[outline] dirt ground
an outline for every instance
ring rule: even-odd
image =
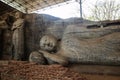
[[[79,67],[79,71],[77,72],[74,70],[77,69],[74,65],[74,67],[72,66],[71,68],[67,68],[59,65],[38,65],[34,63],[30,63],[26,61],[0,61],[0,80],[120,80],[120,75],[119,70],[120,72],[119,68],[120,70],[119,66],[117,67],[111,66],[113,67],[103,66],[96,66],[88,65],[90,66],[82,65],[77,66],[79,65],[76,66]],[[108,74],[105,73],[107,72]],[[114,74],[111,74],[112,73]]]
[[[6,62],[1,62],[0,67],[0,80],[87,80],[86,77],[85,77],[78,73],[73,71],[68,68],[64,67],[60,65],[38,65],[34,63],[25,62],[21,61],[10,61]]]

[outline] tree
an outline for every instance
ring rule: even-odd
[[[92,11],[92,15],[91,16],[93,20],[99,20],[97,21],[106,20],[114,20],[120,18],[120,4],[119,4],[114,0],[105,0],[102,2],[101,2],[98,0],[94,6],[94,8],[90,11]]]

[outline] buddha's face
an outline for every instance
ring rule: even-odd
[[[57,44],[57,38],[53,36],[49,35],[46,35],[42,37],[40,41],[40,45],[41,49],[48,51],[52,51],[56,48]]]
[[[15,18],[17,19],[22,18],[22,13],[18,12],[15,13]]]

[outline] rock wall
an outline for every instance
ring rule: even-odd
[[[45,33],[47,34],[51,34],[55,36],[60,39],[61,39],[65,29],[67,25],[65,25],[67,24],[62,21],[64,20],[60,20],[58,21],[52,22],[54,23],[47,28]]]
[[[2,57],[2,45],[3,47],[2,42],[2,30],[0,30],[0,60]]]
[[[0,23],[0,57],[1,55],[0,59],[11,59],[12,49],[12,38],[11,40],[12,36],[12,31],[10,30],[13,22],[14,22],[14,17],[12,15],[8,14],[4,14],[1,18]]]
[[[72,36],[73,35],[78,36],[76,37],[89,38],[93,38],[102,36],[115,32],[119,32],[120,30],[120,29],[117,29],[115,25],[115,27],[111,27],[114,29],[108,29],[108,27],[104,28],[106,30],[103,30],[103,28],[95,29],[86,29],[86,26],[90,24],[94,24],[95,22],[90,21],[86,20],[83,20],[81,23],[81,19],[75,19],[77,18],[62,20],[62,19],[47,15],[41,14],[26,14],[24,20],[25,18],[25,23],[24,30],[25,36],[24,34],[25,38],[25,60],[27,60],[29,55],[32,51],[36,51],[39,50],[40,46],[39,48],[39,41],[43,35],[47,34],[51,34],[55,36],[59,39],[61,39],[64,35],[68,34]],[[10,56],[12,53],[12,40],[11,42],[12,33],[10,29],[11,23],[14,21],[12,21],[8,27],[4,26],[2,26],[2,28],[0,32],[1,37],[0,42],[1,42],[0,46],[1,48],[0,52],[3,54],[8,55]],[[10,19],[8,19],[8,23],[6,24],[8,24]],[[82,22],[82,26],[81,24]],[[3,29],[4,27],[4,31]],[[103,31],[100,31],[101,30]]]
[[[47,32],[47,28],[48,28],[54,23],[52,22],[58,20],[61,18],[57,18],[52,16],[41,14],[26,14],[25,21],[26,21],[25,24],[25,52],[26,54],[25,55],[28,60],[28,58],[29,54],[33,51],[39,50],[40,49],[39,44],[39,42],[42,36],[46,34],[47,34],[48,30]]]
[[[11,59],[12,58],[11,54],[12,56],[12,34],[11,30],[3,30],[3,34],[2,32],[3,36],[2,38],[4,38],[2,40],[3,44],[2,48],[3,47],[2,53],[3,55],[3,59]]]
[[[43,34],[45,26],[44,25],[43,19],[39,16],[36,14],[27,14],[27,16],[25,20],[26,20],[24,28],[25,28],[25,33],[24,31],[25,35],[25,51],[26,55],[25,53],[26,58],[28,58],[30,52],[35,51],[33,50],[38,50],[39,48],[39,42],[40,38]]]

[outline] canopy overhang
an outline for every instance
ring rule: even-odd
[[[1,0],[2,2],[20,11],[24,13],[29,13],[36,10],[41,9],[54,5],[68,1],[71,1],[69,0]]]

